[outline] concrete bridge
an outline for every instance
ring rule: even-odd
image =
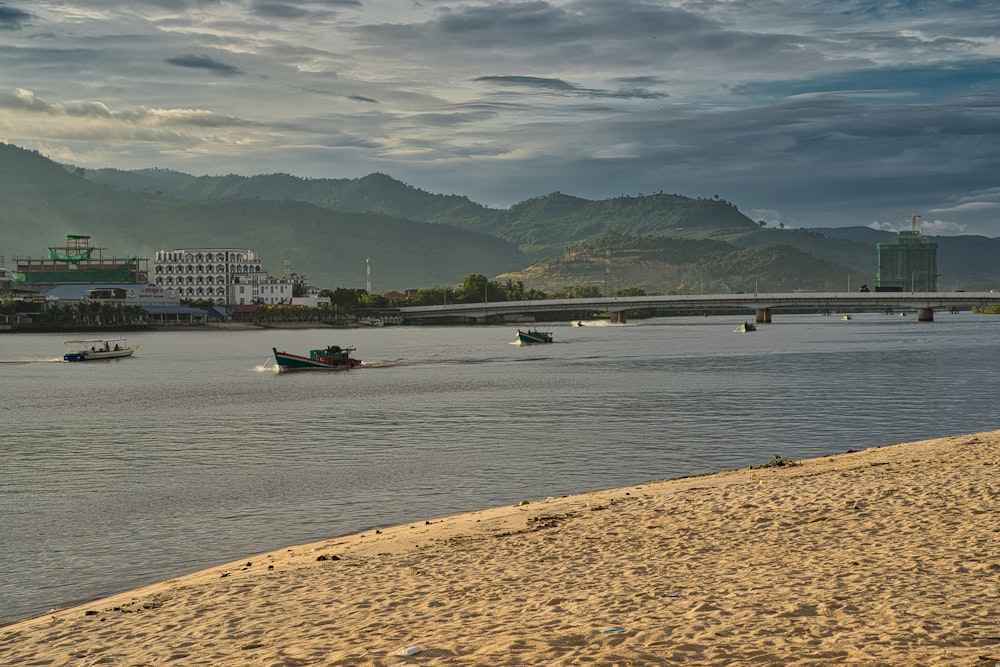
[[[766,294],[726,294],[616,297],[479,303],[405,307],[382,311],[386,315],[401,317],[405,323],[429,323],[459,320],[489,321],[507,316],[530,315],[542,313],[563,313],[570,317],[579,317],[586,313],[609,312],[613,322],[625,322],[627,310],[651,310],[659,313],[696,314],[707,312],[754,313],[756,323],[770,323],[773,312],[788,311],[834,312],[839,311],[917,311],[919,321],[933,321],[934,311],[944,309],[950,311],[967,310],[975,306],[1000,305],[1000,292],[869,292],[819,293],[797,292]]]

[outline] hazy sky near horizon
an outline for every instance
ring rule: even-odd
[[[286,173],[309,178],[354,178],[378,171],[432,193],[457,194],[496,208],[555,191],[589,199],[662,192],[727,199],[754,219],[795,227],[859,225],[905,228],[913,211],[925,233],[1000,235],[1000,6],[993,0],[514,0],[508,1],[440,0],[0,0],[0,140],[39,152],[57,161],[87,168],[166,168],[197,175]]]

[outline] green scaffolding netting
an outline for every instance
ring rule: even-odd
[[[57,261],[72,262],[77,262],[89,260],[94,249],[93,247],[83,249],[79,252],[71,255],[71,254],[64,253],[55,248],[48,248],[49,254],[49,259]]]

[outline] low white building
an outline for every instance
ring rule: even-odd
[[[292,305],[316,308],[324,305],[329,306],[332,300],[328,297],[321,297],[317,294],[311,294],[304,297],[295,297],[292,301]]]
[[[260,304],[272,305],[292,303],[294,280],[273,279],[262,266],[259,257],[251,250],[239,248],[199,248],[190,249],[160,250],[154,256],[152,277],[157,285],[185,300],[207,300],[219,305],[237,305]]]

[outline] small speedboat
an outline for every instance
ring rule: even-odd
[[[748,332],[753,332],[757,330],[756,325],[752,323],[748,322],[744,322],[734,331],[743,333]]]
[[[115,338],[81,339],[65,341],[65,345],[71,349],[63,357],[64,361],[83,361],[104,360],[129,357],[138,349],[138,345],[128,347],[125,336]]]

